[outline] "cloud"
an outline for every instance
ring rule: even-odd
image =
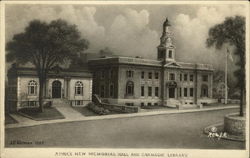
[[[12,38],[14,34],[22,32],[31,20],[38,19],[49,22],[59,18],[67,20],[70,24],[76,24],[83,37],[90,41],[90,47],[88,52],[97,52],[101,49],[108,47],[117,54],[127,56],[140,56],[147,58],[156,59],[157,51],[156,47],[159,45],[159,39],[162,31],[160,26],[162,26],[161,21],[157,21],[153,19],[152,13],[163,16],[167,8],[172,6],[162,6],[162,10],[151,7],[150,11],[146,9],[132,9],[125,6],[119,8],[109,7],[105,8],[105,14],[102,15],[102,7],[98,6],[61,5],[7,5],[6,10],[6,41],[8,41]],[[193,10],[187,12],[181,11],[167,15],[176,20],[171,21],[173,33],[173,40],[176,47],[177,59],[181,61],[192,62],[208,63],[212,64],[216,67],[223,67],[220,62],[223,58],[223,53],[218,53],[218,51],[213,49],[207,49],[205,43],[209,28],[218,23],[222,23],[226,16],[244,15],[245,11],[244,6],[238,5],[216,5],[212,6],[201,6],[193,7]],[[104,25],[105,18],[112,18],[110,19],[108,24]],[[152,25],[152,23],[159,23],[159,25]],[[188,8],[185,6],[180,6],[180,8]],[[111,17],[106,16],[112,14]]]
[[[210,28],[216,24],[221,23],[225,20],[226,17],[238,15],[245,15],[245,10],[244,6],[228,6],[222,5],[224,6],[208,7],[202,7],[198,8],[196,13],[194,17],[189,16],[191,15],[181,13],[176,16],[174,23],[173,31],[175,35],[174,34],[177,49],[177,56],[180,60],[190,62],[196,62],[213,64],[215,68],[223,68],[225,63],[217,61],[224,61],[224,54],[221,52],[212,48],[207,49],[205,43],[208,36],[209,27]]]
[[[157,43],[159,39],[158,35],[156,31],[152,30],[148,27],[149,21],[149,12],[145,10],[142,10],[138,12],[134,10],[130,9],[125,9],[123,13],[124,14],[117,15],[115,18],[108,31],[108,39],[107,37],[108,42],[108,46],[117,51],[118,54],[120,54],[128,56],[134,56],[151,57],[151,58],[155,56]]]
[[[96,7],[82,7],[70,5],[53,6],[51,5],[30,5],[28,6],[24,6],[22,10],[19,6],[13,6],[7,8],[7,15],[14,13],[15,16],[10,16],[6,18],[8,26],[6,32],[8,41],[12,38],[14,34],[18,33],[23,32],[25,28],[31,20],[38,19],[49,22],[59,18],[67,20],[70,24],[76,24],[83,37],[90,41],[90,47],[88,52],[97,52],[105,47],[109,47],[118,54],[128,56],[130,55],[135,56],[137,55],[146,57],[151,54],[154,55],[156,48],[157,43],[156,43],[159,39],[157,32],[148,28],[149,21],[149,12],[146,10],[137,11],[132,9],[125,8],[112,20],[110,25],[107,29],[96,21],[95,15],[97,11]],[[19,12],[19,14],[15,13]]]

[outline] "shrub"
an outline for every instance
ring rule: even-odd
[[[45,108],[51,108],[52,106],[52,102],[50,101],[46,102],[45,102],[43,106]]]
[[[102,115],[106,115],[110,113],[110,111],[109,110],[99,106],[93,103],[89,103],[87,106],[87,108],[97,114]]]

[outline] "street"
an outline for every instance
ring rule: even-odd
[[[97,148],[177,148],[200,149],[244,149],[245,145],[244,142],[240,142],[225,140],[218,140],[214,138],[209,138],[203,133],[203,129],[207,126],[217,123],[222,122],[224,115],[229,113],[238,112],[238,109],[226,109],[228,110],[223,110],[199,112],[173,114],[149,116],[126,118],[85,121],[40,125],[31,127],[15,128],[5,130],[5,143],[6,147],[74,147]]]

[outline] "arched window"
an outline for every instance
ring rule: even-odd
[[[206,85],[202,85],[201,88],[201,97],[208,97],[208,86]]]
[[[81,81],[77,81],[75,84],[75,95],[83,95],[83,83]]]
[[[134,93],[134,83],[132,81],[128,81],[126,87],[126,94],[129,95],[133,95]]]
[[[36,81],[32,80],[30,82],[29,80],[28,87],[28,94],[31,95],[36,95],[37,93],[37,85],[38,85]]]

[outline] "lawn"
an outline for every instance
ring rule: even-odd
[[[99,115],[94,112],[90,110],[86,107],[73,107],[73,109],[74,109],[80,113],[85,116],[102,116],[100,115]],[[113,112],[115,111],[110,111],[110,113],[106,115],[119,114],[123,114],[125,113]]]
[[[44,111],[39,113],[37,108],[27,108],[19,110],[19,113],[24,116],[37,121],[46,120],[65,119],[63,118],[65,118],[57,109],[53,107],[48,107],[50,108],[44,108]]]
[[[141,106],[141,109],[173,109],[165,106],[158,106],[160,105],[156,106],[152,105],[153,106]]]
[[[73,107],[73,109],[77,111],[83,115],[86,116],[99,116],[99,115],[90,110],[86,107]]]
[[[10,124],[19,123],[17,121],[8,114],[5,114],[5,124]]]

